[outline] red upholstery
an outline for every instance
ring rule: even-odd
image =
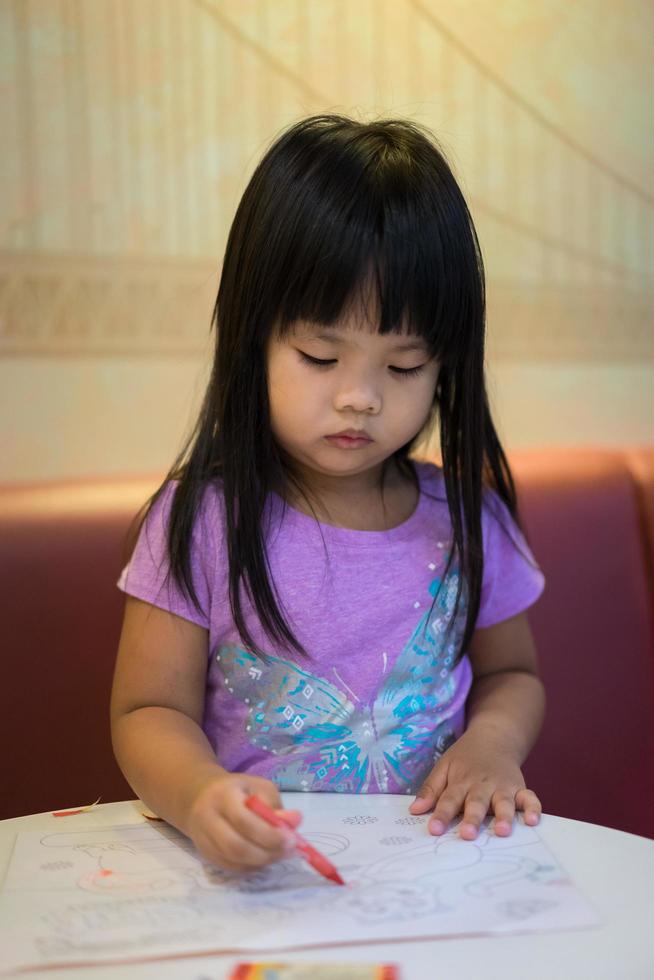
[[[650,588],[650,596],[654,596],[654,447],[625,452],[626,459],[634,484],[645,547],[645,558]],[[654,607],[651,613],[654,617]]]
[[[546,591],[530,612],[549,700],[545,728],[525,767],[528,784],[540,794],[546,811],[654,837],[654,574],[654,450],[570,450],[517,451],[510,454],[528,537],[547,578]],[[89,803],[101,795],[104,801],[134,797],[113,760],[109,736],[108,701],[124,599],[114,584],[122,566],[122,547],[129,522],[158,483],[157,473],[146,477],[0,488],[0,578],[5,676],[0,692],[0,735],[2,750],[0,818]]]
[[[121,568],[122,539],[133,516],[155,488],[156,478],[142,480],[77,482],[0,489],[0,569],[5,677],[0,693],[0,744],[2,748],[0,818],[91,803],[101,795],[104,802],[135,797],[114,761],[109,732],[109,694],[122,617],[123,595],[114,585]]]
[[[654,837],[654,594],[648,576],[648,550],[639,498],[634,492],[633,474],[621,453],[582,451],[512,453],[511,463],[532,548],[547,578],[546,590],[529,614],[537,641],[541,670],[547,693],[547,713],[543,732],[525,767],[525,780],[539,793],[546,811]]]

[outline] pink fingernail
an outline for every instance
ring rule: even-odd
[[[430,823],[430,831],[438,836],[444,832],[445,828],[444,824],[438,820],[432,820]]]
[[[477,828],[473,825],[469,823],[462,824],[460,829],[462,836],[464,832],[467,834],[471,834],[474,839],[477,835]]]

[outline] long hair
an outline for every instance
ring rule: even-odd
[[[320,114],[293,123],[272,143],[256,168],[241,198],[229,233],[211,325],[215,328],[215,359],[196,425],[158,490],[146,503],[127,553],[133,549],[140,526],[170,480],[176,481],[167,534],[169,569],[181,590],[201,610],[192,579],[190,556],[191,535],[201,498],[210,483],[219,483],[224,499],[231,614],[242,639],[253,652],[266,659],[245,626],[240,585],[246,588],[268,637],[308,657],[282,614],[269,570],[263,521],[264,505],[271,488],[302,488],[291,462],[281,451],[271,433],[265,357],[267,339],[275,329],[282,337],[297,319],[332,325],[371,279],[377,291],[380,334],[409,330],[420,335],[440,365],[431,413],[422,431],[385,461],[380,485],[391,461],[417,485],[409,455],[438,419],[444,480],[453,536],[443,580],[455,560],[459,569],[453,624],[465,589],[468,608],[456,662],[468,646],[479,611],[484,562],[481,515],[484,483],[498,493],[519,525],[514,480],[491,418],[484,378],[485,310],[484,266],[474,224],[461,191],[432,132],[417,122],[387,118],[364,123],[341,115]]]

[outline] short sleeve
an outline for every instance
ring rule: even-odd
[[[545,578],[520,530],[510,514],[504,502],[494,490],[486,489],[484,496],[484,505],[482,511],[482,529],[484,545],[484,570],[479,614],[476,623],[479,628],[488,627],[518,614],[534,603],[545,589]]]
[[[213,507],[215,511],[215,494],[206,492],[198,510],[192,535],[190,559],[193,584],[203,612],[198,611],[192,599],[183,592],[169,572],[170,568],[167,551],[167,534],[169,517],[178,481],[170,481],[150,511],[141,527],[137,542],[129,562],[123,569],[117,583],[117,587],[128,594],[157,606],[208,629],[210,622],[210,612],[216,553],[214,537],[212,533],[209,500],[213,501]]]

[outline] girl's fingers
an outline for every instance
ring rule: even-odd
[[[542,806],[540,801],[534,792],[528,789],[521,789],[516,793],[515,800],[517,808],[524,812],[524,820],[528,825],[533,826],[539,822],[542,812]]]
[[[450,788],[441,795],[437,803],[433,814],[428,823],[428,829],[431,834],[440,835],[444,833],[452,819],[460,812],[466,792],[463,788]]]
[[[204,834],[210,849],[210,859],[224,867],[228,867],[232,869],[261,867],[285,856],[283,837],[281,846],[273,848],[262,846],[258,843],[241,835],[230,823],[227,819],[217,816],[215,825],[212,830],[211,836]]]
[[[493,795],[492,800],[493,810],[495,815],[494,828],[494,832],[499,836],[508,836],[511,834],[515,812],[515,803],[514,798],[507,794],[498,791]]]
[[[276,809],[275,813],[283,819],[294,829],[298,827],[302,820],[302,815],[300,811],[294,810]]]
[[[262,852],[267,852],[267,861],[275,860],[291,852],[293,843],[293,834],[291,829],[274,827],[261,817],[245,806],[245,798],[238,795],[226,800],[220,808],[218,814],[236,835]]]
[[[426,812],[433,807],[441,795],[445,787],[447,779],[447,768],[443,766],[434,769],[419,789],[415,799],[411,804],[409,809],[412,814],[418,815]]]
[[[276,828],[258,815],[247,810],[243,813],[239,812],[233,815],[226,815],[232,827],[244,840],[277,858],[291,852],[294,842],[292,828]]]
[[[283,807],[283,805],[279,791],[274,783],[260,777],[253,777],[249,776],[234,784],[239,789],[243,796],[243,801],[248,797],[252,795],[257,796],[273,810]]]
[[[486,816],[490,803],[490,792],[478,789],[475,791],[470,791],[466,796],[464,813],[459,829],[460,836],[467,840],[473,840],[477,837],[480,825]]]

